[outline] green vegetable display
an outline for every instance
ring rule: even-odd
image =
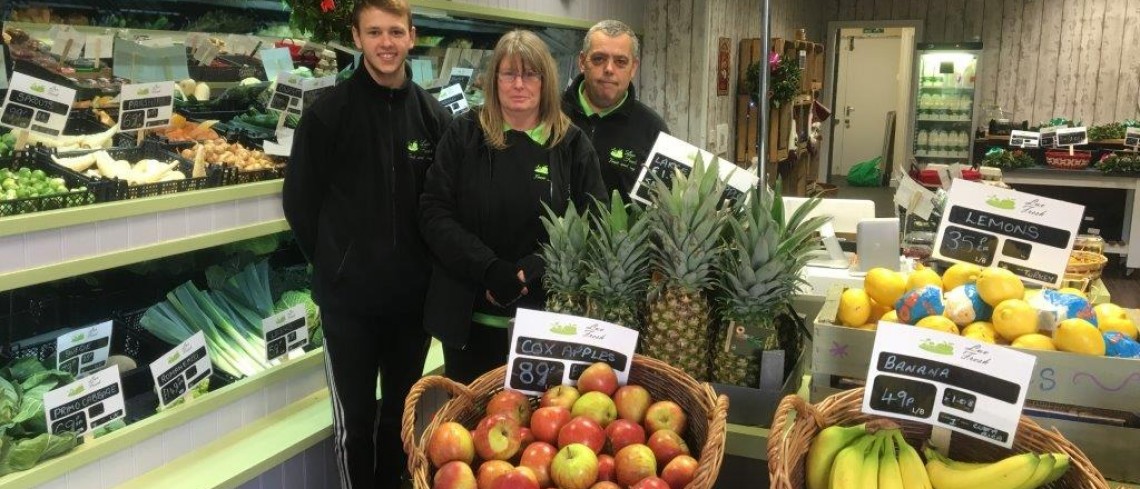
[[[63,179],[56,177],[48,177],[43,170],[32,170],[26,167],[22,167],[14,171],[6,168],[0,170],[0,201],[11,200],[62,194],[70,192]],[[75,190],[80,191],[81,187]]]
[[[1106,173],[1135,173],[1140,172],[1140,154],[1116,153],[1103,159],[1095,167]]]
[[[48,369],[34,358],[26,357],[14,361],[0,370],[0,476],[12,472],[30,469],[38,463],[71,450],[78,442],[75,434],[65,433],[48,435],[42,397],[45,393],[74,381],[74,377],[65,372]]]
[[[303,304],[306,310],[307,324],[311,346],[316,347],[323,345],[323,330],[320,328],[321,322],[319,307],[314,301],[309,290],[291,290],[283,293],[275,306],[275,314],[286,310],[298,304]]]
[[[0,157],[10,156],[13,153],[16,141],[15,133],[9,132],[0,135]]]
[[[1007,150],[1000,148],[991,148],[986,154],[982,161],[983,166],[995,167],[1006,170],[1031,167],[1037,165],[1033,158],[1020,149],[1011,150]]]

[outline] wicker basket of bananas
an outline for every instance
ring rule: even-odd
[[[1109,489],[1108,483],[1081,450],[1055,431],[1046,430],[1028,418],[1022,416],[1011,450],[968,437],[953,434],[949,456],[941,455],[928,447],[921,447],[926,463],[915,446],[930,438],[931,426],[907,421],[882,418],[861,413],[864,389],[860,388],[833,395],[817,405],[810,405],[798,396],[786,396],[778,406],[768,444],[768,454],[771,489],[824,489],[844,487],[882,487],[950,489],[964,488],[1056,488]]]

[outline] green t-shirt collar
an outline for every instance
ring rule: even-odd
[[[549,132],[545,124],[543,123],[530,130],[525,131],[521,131],[536,143],[544,146],[549,138]],[[505,132],[513,130],[508,124],[504,123],[503,126],[503,131]]]
[[[611,107],[598,112],[595,112],[589,103],[584,92],[584,85],[585,81],[584,81],[578,85],[579,102],[584,112],[587,117],[597,114],[600,118],[604,118],[622,106],[628,97],[628,90],[624,93],[622,98],[618,103]]]

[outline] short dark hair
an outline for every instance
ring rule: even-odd
[[[367,8],[375,8],[393,15],[403,16],[407,19],[408,27],[413,27],[411,8],[406,0],[355,0],[355,3],[352,14],[352,27],[358,29],[362,12]]]

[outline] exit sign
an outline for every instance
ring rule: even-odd
[[[884,34],[885,32],[885,28],[864,28],[863,31],[864,34]]]

